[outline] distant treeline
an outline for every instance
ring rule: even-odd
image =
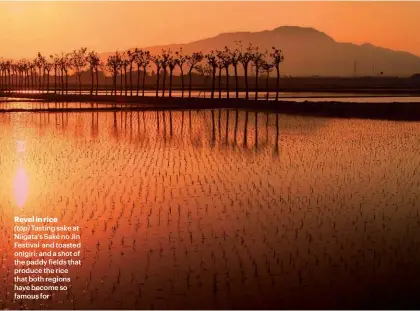
[[[235,90],[237,99],[242,88],[246,93],[247,100],[251,84],[257,99],[260,85],[264,81],[266,91],[270,87],[270,73],[275,71],[274,87],[277,100],[280,82],[280,65],[284,59],[283,53],[280,49],[273,47],[271,51],[260,52],[258,48],[250,44],[246,47],[242,46],[241,42],[237,42],[235,49],[214,50],[207,54],[196,52],[187,55],[183,53],[182,49],[176,51],[164,50],[158,55],[152,55],[149,51],[136,49],[121,53],[117,51],[105,61],[101,60],[97,52],[81,48],[70,53],[45,57],[40,52],[34,60],[22,60],[15,62],[11,60],[0,60],[0,90],[4,92],[19,90],[37,90],[65,94],[69,92],[69,87],[75,86],[80,93],[89,86],[90,94],[98,94],[100,86],[110,90],[111,95],[121,94],[143,96],[146,89],[154,88],[156,92],[156,97],[165,97],[165,91],[170,98],[174,88],[182,90],[182,97],[186,96],[191,97],[191,90],[198,87],[211,89],[211,99],[218,89],[220,97],[223,90],[229,98],[229,91]],[[244,76],[238,77],[238,65],[243,68]],[[252,83],[249,76],[252,69],[254,74]],[[229,75],[233,68],[233,76]],[[174,74],[179,71],[179,75]]]

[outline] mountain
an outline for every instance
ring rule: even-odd
[[[283,49],[285,60],[281,67],[283,75],[302,76],[310,76],[314,75],[327,76],[366,76],[379,75],[381,71],[386,76],[410,76],[420,71],[420,57],[403,51],[396,51],[372,45],[368,43],[360,45],[338,42],[326,34],[315,29],[293,26],[283,26],[274,29],[257,32],[243,32],[223,33],[214,37],[183,44],[172,44],[159,46],[143,47],[143,49],[150,50],[152,54],[160,53],[162,49],[170,49],[175,50],[182,47],[185,53],[190,53],[197,51],[208,52],[213,49],[222,49],[226,46],[233,48],[236,41],[241,41],[245,47],[249,43],[259,47],[260,51],[269,50],[274,46]],[[112,53],[103,53],[101,57],[105,58]]]

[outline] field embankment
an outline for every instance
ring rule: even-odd
[[[219,108],[234,109],[266,110],[287,114],[321,116],[349,118],[385,119],[394,120],[409,120],[420,121],[420,97],[418,102],[389,102],[385,103],[359,102],[344,102],[334,101],[333,97],[330,101],[309,101],[299,102],[284,100],[279,101],[251,100],[238,99],[180,98],[132,97],[132,96],[82,95],[34,94],[8,93],[7,98],[15,98],[36,100],[31,108],[7,108],[7,101],[0,104],[0,112],[8,112],[29,111],[34,112],[47,111],[51,112],[66,111],[111,111],[123,109],[138,110],[163,109],[215,109]],[[86,103],[82,106],[69,108],[63,106],[55,107],[50,102],[75,102]]]

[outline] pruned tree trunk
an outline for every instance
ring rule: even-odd
[[[129,69],[130,75],[130,96],[134,95],[133,94],[132,81],[132,66],[131,64]]]
[[[81,74],[83,73],[79,72],[78,76],[79,84],[79,94],[81,95],[82,94],[81,81]]]
[[[279,95],[279,86],[280,74],[279,67],[276,67],[277,76],[276,81],[276,95],[275,100],[278,101]]]
[[[136,96],[139,96],[140,79],[140,67],[138,64],[137,69],[137,83],[136,92]]]
[[[114,94],[116,97],[117,93],[117,78],[118,72],[115,72],[114,77]]]
[[[65,71],[66,86],[66,96],[68,93],[68,73],[69,72]]]
[[[267,72],[266,81],[266,99],[268,102],[269,98],[269,72]]]
[[[121,70],[120,77],[120,94],[122,97],[123,91],[123,70]]]
[[[246,97],[245,96],[246,100],[248,100],[248,95],[249,91],[248,86],[248,70],[246,65],[244,68],[245,87]]]
[[[156,89],[156,98],[160,97],[159,96],[159,90],[160,74],[160,68],[158,68],[157,73]]]
[[[173,73],[173,69],[170,69],[170,75],[169,80],[170,78],[169,87],[169,96],[171,99],[172,95],[172,85]]]
[[[89,68],[91,69],[91,82],[90,95],[93,95],[94,81],[94,76],[93,67]]]
[[[47,93],[49,93],[49,89],[50,85],[49,83],[51,83],[49,81],[50,73],[48,70],[47,75]]]
[[[256,73],[255,88],[255,100],[258,100],[258,80],[259,68],[256,68]]]
[[[226,96],[228,100],[230,96],[229,95],[229,68],[227,67],[225,67],[226,75]]]
[[[181,68],[181,98],[184,98],[184,75],[182,67]]]
[[[95,71],[96,75],[96,95],[98,95],[99,83],[99,76],[98,69],[97,67]],[[106,76],[105,78],[105,83],[106,81]]]
[[[189,87],[188,91],[189,95],[188,93],[189,98],[191,98],[192,84],[192,69],[190,69],[188,74],[189,76]]]
[[[127,69],[128,68],[124,67],[124,80],[125,86],[124,91],[125,89],[125,96],[127,96],[128,92],[127,76]]]
[[[215,84],[216,72],[216,67],[213,67],[212,76],[212,86],[211,95],[211,99],[214,99]]]
[[[221,87],[221,81],[222,71],[222,67],[219,67],[218,83],[219,94],[219,98],[220,100],[222,96],[221,95],[222,92]]]
[[[163,76],[162,91],[162,97],[166,96],[165,95],[166,83],[166,76],[167,72],[166,71],[166,67],[163,71]]]
[[[58,69],[54,68],[54,94],[58,93],[57,92],[57,70]]]
[[[143,69],[143,73],[142,86],[142,97],[146,96],[145,95],[145,81],[147,74],[147,69],[146,65]]]

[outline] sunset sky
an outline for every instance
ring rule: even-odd
[[[309,26],[325,32],[337,41],[361,44],[367,42],[392,49],[408,51],[420,56],[420,37],[418,33],[420,26],[420,2],[189,2],[0,2],[0,56],[11,58],[32,57],[39,51],[45,54],[70,51],[83,45],[101,52],[106,52],[130,48],[173,43],[184,43],[213,36],[223,32],[246,31],[261,31],[285,25]]]

